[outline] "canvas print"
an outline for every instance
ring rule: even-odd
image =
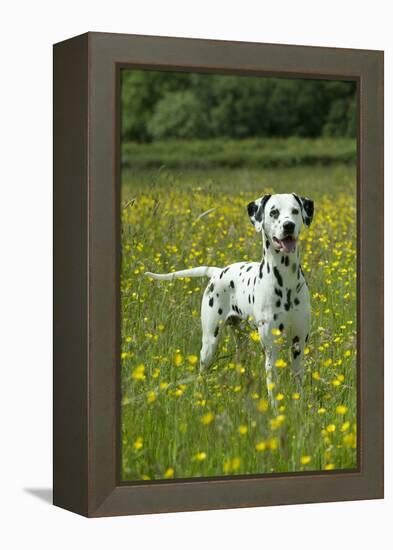
[[[357,150],[357,95],[356,82],[129,69],[121,69],[121,268],[120,279],[121,329],[120,371],[121,391],[120,431],[121,480],[125,482],[357,469],[357,245],[356,204]]]

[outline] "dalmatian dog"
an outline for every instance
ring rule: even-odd
[[[300,392],[302,383],[304,349],[309,337],[311,311],[309,290],[300,263],[299,238],[303,225],[308,228],[312,222],[314,210],[313,200],[293,194],[266,195],[248,204],[247,209],[250,220],[256,231],[262,234],[263,255],[261,262],[238,262],[223,268],[204,266],[165,274],[145,273],[145,275],[161,280],[189,277],[208,277],[210,280],[203,296],[201,308],[202,344],[200,355],[200,365],[203,370],[211,366],[217,346],[219,334],[223,324],[241,320],[249,321],[258,330],[261,343],[265,351],[265,365],[267,386],[270,399],[273,400],[272,390],[277,380],[277,369],[275,365],[282,351],[277,335],[283,335],[291,348],[292,368]]]

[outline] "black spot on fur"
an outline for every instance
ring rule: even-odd
[[[251,270],[253,266],[251,264],[251,266],[247,268],[246,272],[249,272]]]
[[[267,238],[266,240],[266,248],[268,249],[270,245],[270,242]]]
[[[255,303],[255,297],[253,294],[252,298],[252,302]]]
[[[277,300],[275,306],[276,304],[276,306],[278,309],[281,305],[281,301],[279,300]]]
[[[214,337],[217,337],[219,331],[219,327],[217,326],[214,332]]]
[[[259,270],[259,278],[262,279],[263,275],[264,260],[263,260],[260,265]]]
[[[243,264],[240,268],[241,271],[245,266],[245,264]]]
[[[214,285],[212,282],[209,288],[209,291],[212,292],[214,291]]]
[[[295,336],[292,341],[293,345],[294,344],[299,342],[299,337],[297,336]]]
[[[268,261],[267,264],[267,273],[270,273],[270,266]]]
[[[218,310],[218,314],[221,315],[223,312],[222,308],[219,308]]]
[[[276,312],[273,316],[273,319],[276,320],[277,320],[277,316]]]
[[[235,288],[234,282],[232,279],[230,282],[230,286],[231,288]]]
[[[248,295],[248,301],[250,305],[251,303],[251,297],[252,296]]]
[[[287,302],[284,305],[285,310],[288,311],[291,307],[291,289],[287,289],[287,299],[286,297]]]
[[[219,279],[220,278],[221,280],[224,274],[224,271],[221,271]]]
[[[250,277],[248,280],[247,286],[251,285],[250,284]]]
[[[282,291],[280,289],[276,288],[275,289],[275,294],[281,298],[282,298]]]
[[[298,349],[293,349],[293,358],[296,359],[301,353],[302,352]]]
[[[216,293],[216,297],[219,298],[219,293]]]
[[[253,283],[255,287],[257,277],[254,278],[254,283]]]
[[[293,263],[292,266],[292,272],[295,273],[297,268],[297,264],[295,263]]]
[[[284,256],[282,256],[281,259],[281,264],[284,264],[285,258],[284,260]]]
[[[212,298],[214,297],[210,298],[209,302],[209,306],[212,307],[213,307],[214,303],[214,298]]]
[[[273,271],[279,285],[279,286],[283,286],[283,280],[281,275],[277,267],[275,266],[274,265]]]
[[[283,323],[281,323],[278,328],[279,328],[280,332],[283,332],[284,328],[284,327]]]
[[[290,263],[289,261],[289,257],[287,256],[285,256],[285,266],[286,266],[288,267]]]
[[[307,334],[305,340],[305,342],[308,342],[309,338],[309,334]]]
[[[300,302],[298,298],[295,298],[294,301],[294,303],[296,306],[300,304]]]

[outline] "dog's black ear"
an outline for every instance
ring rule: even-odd
[[[247,211],[251,222],[254,226],[257,232],[260,232],[262,229],[264,218],[264,212],[265,206],[271,195],[269,194],[249,203],[247,206]]]
[[[304,224],[308,227],[311,225],[313,219],[314,213],[314,201],[306,197],[299,197],[297,194],[293,193],[293,195],[300,207]]]

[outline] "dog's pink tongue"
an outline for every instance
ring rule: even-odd
[[[296,246],[296,240],[291,238],[292,237],[287,237],[283,239],[280,242],[285,252],[290,253],[294,251]]]

